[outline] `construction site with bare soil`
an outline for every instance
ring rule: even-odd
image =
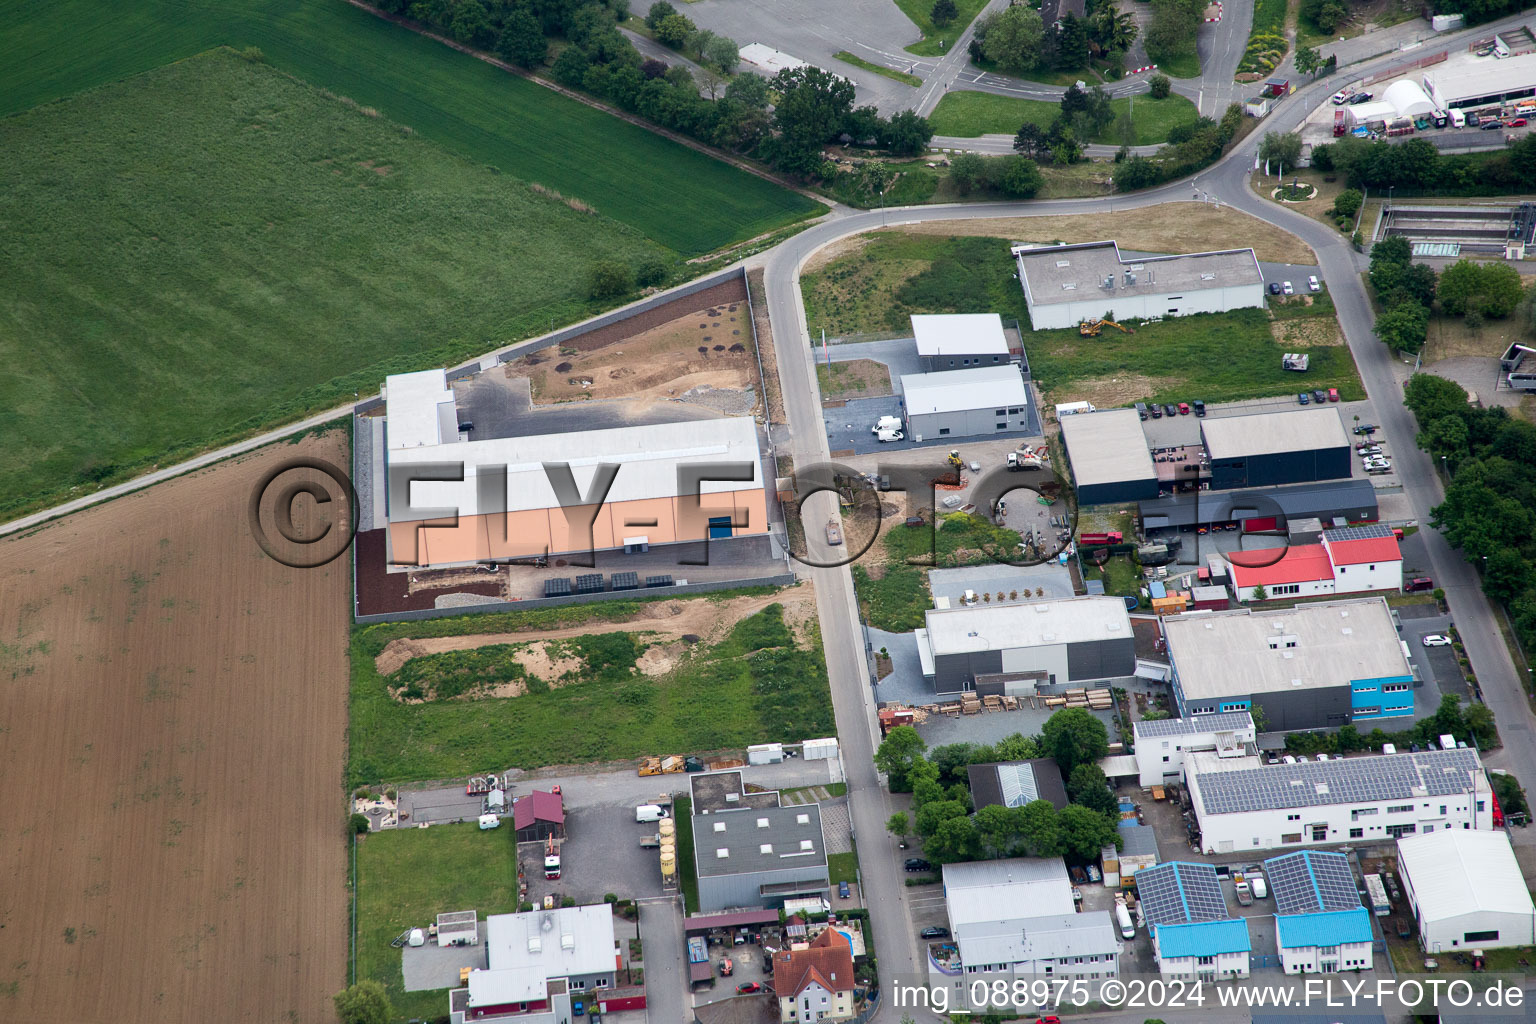
[[[0,896],[0,1017],[12,1021],[319,1021],[332,1019],[331,998],[347,976],[347,855],[339,788],[345,760],[348,562],[343,558],[314,569],[289,568],[263,553],[247,520],[247,501],[263,474],[300,455],[345,464],[345,438],[340,432],[256,452],[0,541],[0,686],[7,715],[0,727],[0,778],[8,795],[0,841],[0,873],[13,882]],[[294,525],[311,537],[325,514],[306,498],[296,503]]]

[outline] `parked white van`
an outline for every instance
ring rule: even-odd
[[[636,806],[636,821],[640,823],[649,823],[658,821],[665,816],[662,809],[659,805],[652,804]]]

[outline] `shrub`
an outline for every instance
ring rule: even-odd
[[[1169,97],[1171,90],[1171,81],[1167,76],[1160,74],[1152,76],[1149,80],[1150,92],[1153,99],[1163,99]]]
[[[588,293],[592,299],[603,299],[623,295],[633,290],[635,286],[634,274],[628,266],[615,260],[605,260],[594,263],[589,273]]]
[[[662,284],[668,276],[668,267],[665,261],[657,256],[648,256],[641,261],[636,271],[636,282],[642,287],[649,287]]]
[[[371,825],[370,820],[366,815],[359,813],[355,813],[349,816],[348,828],[355,835],[365,834],[370,831]]]

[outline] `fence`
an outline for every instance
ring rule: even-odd
[[[613,592],[508,601],[497,601],[480,604],[385,613],[354,615],[358,624],[368,625],[388,622],[421,621],[445,617],[545,608],[607,600],[619,600],[663,596],[690,596],[723,590],[759,586],[784,587],[796,582],[792,571],[769,576],[724,580],[678,585],[662,589]]]
[[[1396,64],[1363,79],[1361,84],[1368,85],[1380,81],[1401,76],[1414,69],[1429,67],[1448,60],[1448,51],[1443,50],[1436,53],[1424,56],[1412,61]]]

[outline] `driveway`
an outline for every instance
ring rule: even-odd
[[[827,350],[833,362],[847,362],[859,359],[870,359],[884,364],[890,373],[892,390],[898,395],[902,393],[900,377],[905,374],[915,374],[923,372],[921,361],[913,338],[829,345]]]
[[[640,901],[639,906],[639,936],[642,944],[648,1019],[663,1024],[693,1020],[689,998],[681,903],[680,897]]]

